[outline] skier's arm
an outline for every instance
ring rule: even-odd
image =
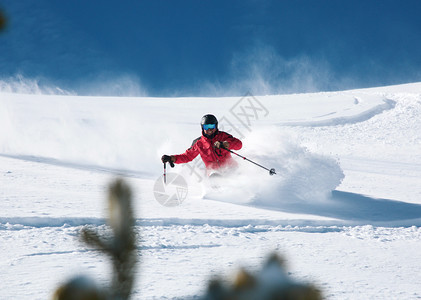
[[[195,158],[196,158],[199,153],[197,146],[197,139],[190,148],[186,150],[183,154],[175,155],[172,156],[173,160],[173,162],[177,164],[186,163],[191,161]]]
[[[225,148],[235,150],[239,150],[242,148],[242,144],[241,140],[240,140],[236,138],[231,135],[226,135],[228,136],[224,139],[223,144]],[[228,146],[227,144],[228,142]]]

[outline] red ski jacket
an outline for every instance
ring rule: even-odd
[[[192,146],[183,153],[184,154],[174,155],[175,159],[175,163],[179,164],[184,163],[191,162],[199,153],[208,171],[209,170],[214,170],[225,167],[236,166],[236,163],[233,159],[230,152],[223,149],[218,149],[214,148],[214,144],[217,140],[221,142],[225,141],[229,143],[229,149],[238,150],[242,148],[242,142],[238,139],[227,133],[222,131],[218,131],[212,139],[209,138],[203,135],[195,140],[193,142]]]

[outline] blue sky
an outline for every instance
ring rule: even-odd
[[[5,78],[19,74],[27,78],[34,78],[85,94],[146,94],[151,96],[216,95],[242,95],[249,91],[255,94],[267,94],[332,90],[421,81],[421,1],[309,1],[260,1],[256,0],[222,1],[165,1],[161,0],[145,1],[74,0],[70,1],[40,0],[3,0],[0,5],[8,16],[9,22],[6,32],[0,35],[0,77]]]

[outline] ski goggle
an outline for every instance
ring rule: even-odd
[[[203,130],[214,129],[216,128],[216,124],[206,124],[202,125]]]

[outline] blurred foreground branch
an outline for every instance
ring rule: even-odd
[[[57,290],[52,300],[95,299],[129,299],[133,286],[135,277],[136,255],[136,238],[134,228],[134,221],[133,212],[131,204],[131,190],[123,180],[119,179],[110,185],[108,198],[109,212],[109,224],[113,232],[112,237],[99,235],[96,231],[88,228],[82,229],[82,240],[91,246],[97,248],[104,253],[110,256],[113,264],[113,276],[110,288],[106,290],[100,290],[83,278],[75,278]],[[86,290],[85,294],[81,293]]]
[[[7,18],[5,13],[2,9],[1,7],[0,9],[0,33],[5,30],[6,27],[8,22],[7,23]]]
[[[235,282],[227,283],[221,279],[215,279],[209,282],[207,293],[203,298],[205,300],[258,300],[317,300],[322,299],[321,293],[314,285],[300,283],[295,281],[289,277],[284,268],[284,261],[277,255],[273,253],[269,258],[259,273],[254,275],[243,269],[238,272],[234,281]]]

